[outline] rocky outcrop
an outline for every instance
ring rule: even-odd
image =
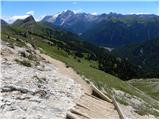
[[[58,72],[56,67],[52,64],[46,61],[37,54],[29,45],[25,48],[22,48],[15,46],[11,48],[7,43],[2,42],[1,57],[1,71],[2,75],[1,79],[0,100],[1,98],[0,111],[0,118],[57,118],[65,118],[67,111],[75,105],[75,101],[80,98],[83,93],[81,90],[81,86],[72,79],[59,73]],[[30,66],[27,65],[30,64]]]

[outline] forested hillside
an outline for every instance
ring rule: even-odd
[[[133,64],[138,65],[138,67],[143,69],[145,71],[145,75],[143,76],[150,78],[150,77],[154,77],[158,78],[159,76],[159,42],[158,38],[156,39],[145,42],[134,44],[129,45],[115,49],[111,52],[116,56],[117,56],[127,60],[128,61]]]

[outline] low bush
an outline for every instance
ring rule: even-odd
[[[31,67],[32,65],[30,62],[30,61],[25,60],[21,61],[17,59],[15,59],[16,62],[27,67]]]

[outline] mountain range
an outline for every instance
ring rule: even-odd
[[[48,22],[52,24],[54,26],[56,26],[60,28],[65,31],[69,31],[78,35],[85,40],[93,43],[100,46],[111,47],[117,47],[129,44],[138,42],[147,41],[158,37],[159,35],[158,25],[159,17],[156,15],[148,14],[134,15],[136,14],[129,15],[125,15],[113,13],[106,14],[94,15],[87,13],[75,13],[72,11],[68,10],[62,12],[56,16],[47,16],[42,19],[41,22]]]

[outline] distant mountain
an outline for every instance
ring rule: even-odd
[[[23,19],[18,19],[11,25],[16,26],[23,28],[29,27],[36,24],[36,22],[32,15],[28,16],[27,18]]]
[[[159,35],[158,25],[159,17],[155,15],[149,15],[151,14],[145,15],[125,15],[113,13],[107,14],[95,15],[84,13],[74,13],[73,11],[67,10],[68,11],[64,11],[55,18],[52,21],[53,16],[48,16],[43,19],[43,21],[49,22],[53,24],[55,26],[57,26],[65,30],[75,33],[90,42],[97,44],[101,46],[112,47],[116,47],[133,43],[140,41],[146,41],[158,37]]]
[[[64,11],[57,16],[54,21],[49,20],[51,19],[55,16],[52,16],[48,17],[50,16],[43,17],[45,18],[41,20],[43,21],[47,20],[46,21],[51,23],[56,26],[60,27],[64,29],[74,33],[79,34],[83,33],[90,28],[93,24],[92,22],[93,22],[95,18],[96,20],[96,16],[90,14],[82,13],[77,13],[77,14],[72,11],[69,10],[65,11]]]
[[[55,21],[56,17],[54,16],[46,16],[40,21],[42,22],[46,22],[53,23]]]
[[[127,60],[131,63],[137,65],[145,71],[146,75],[148,75],[148,77],[158,77],[159,75],[159,42],[158,37],[157,39],[151,40],[145,42],[134,44],[129,45],[122,47],[114,49],[111,53],[118,57],[119,57],[123,58]]]
[[[112,47],[116,47],[129,44],[138,42],[147,41],[151,39],[153,39],[159,36],[158,20],[158,16],[152,15],[122,15],[114,14],[105,15],[108,17],[108,18],[96,24],[90,29],[83,34],[82,36],[91,42],[104,46]]]
[[[16,29],[21,31],[22,33],[22,31],[25,32],[31,32],[37,34],[37,33],[43,35],[45,35],[47,31],[46,29],[48,28],[46,26],[48,25],[44,25],[44,24],[40,22],[40,23],[35,21],[34,17],[31,15],[26,18],[24,19],[18,19],[13,23],[10,25],[11,27],[16,28]],[[50,29],[54,27],[49,27]]]
[[[5,20],[1,19],[0,20],[1,25],[8,25],[8,24]]]

